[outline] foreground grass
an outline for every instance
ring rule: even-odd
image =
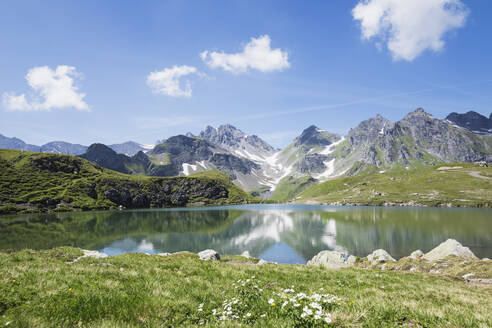
[[[11,253],[0,253],[0,326],[19,327],[140,327],[215,326],[231,327],[244,326],[269,327],[322,326],[353,327],[492,327],[490,312],[492,290],[468,285],[461,280],[436,275],[366,269],[346,269],[335,271],[300,265],[257,265],[240,257],[225,257],[221,262],[203,262],[191,253],[181,253],[164,257],[155,255],[129,254],[102,259],[83,258],[72,264],[66,263],[81,255],[79,250],[71,248],[59,248],[46,251],[23,251]],[[305,293],[307,297],[318,294],[334,295],[323,307],[330,316],[331,323],[301,317],[304,305],[311,301],[301,295],[297,299],[302,305],[297,308],[289,305],[282,308],[283,301],[298,293]],[[231,315],[224,314],[230,305]]]
[[[362,174],[355,176],[339,178],[325,182],[310,188],[301,193],[296,199],[297,202],[326,203],[344,205],[348,204],[367,205],[402,205],[447,206],[478,207],[492,207],[492,167],[480,167],[474,164],[464,163],[460,164],[447,164],[408,170],[396,170],[378,173]]]

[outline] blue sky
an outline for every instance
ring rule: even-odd
[[[492,107],[492,63],[491,21],[492,2],[481,0],[456,0],[448,0],[454,7],[436,8],[418,0],[411,6],[399,5],[398,0],[390,7],[378,25],[374,27],[374,9],[383,1],[231,1],[37,1],[8,0],[0,2],[0,94],[3,98],[0,108],[0,133],[10,137],[15,136],[35,145],[58,139],[86,145],[99,141],[108,144],[131,140],[146,143],[188,132],[197,133],[207,125],[230,123],[248,133],[256,134],[278,147],[284,146],[309,125],[314,124],[324,129],[343,134],[363,120],[379,113],[395,122],[416,107],[423,107],[434,116],[442,118],[451,112],[474,110],[488,116]],[[264,57],[246,56],[243,51],[248,45],[255,49],[254,40],[266,40],[270,41]],[[182,74],[184,66],[194,68],[170,83],[169,74]],[[160,73],[154,75],[157,85],[148,81],[152,72]],[[59,83],[50,74],[67,78]],[[208,50],[205,60],[199,55]],[[174,82],[180,82],[178,91]]]

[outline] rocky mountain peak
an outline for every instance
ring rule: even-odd
[[[349,141],[352,145],[357,146],[363,143],[369,142],[374,140],[383,135],[394,127],[394,123],[385,118],[382,115],[378,114],[376,116],[367,120],[363,121],[356,127],[350,130],[348,136]]]
[[[208,126],[200,133],[200,137],[205,139],[214,144],[244,157],[251,158],[248,154],[264,156],[274,152],[274,148],[256,135],[249,135],[229,124],[221,125],[217,128]]]
[[[341,137],[337,134],[332,133],[328,131],[320,129],[316,125],[312,125],[307,128],[303,130],[301,134],[294,140],[294,145],[297,147],[302,146],[306,147],[323,146],[327,146],[340,139]]]

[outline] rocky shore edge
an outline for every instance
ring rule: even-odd
[[[332,250],[321,251],[305,264],[308,266],[319,267],[331,270],[346,268],[375,269],[415,272],[421,272],[459,277],[469,283],[481,285],[492,285],[492,261],[488,258],[480,259],[467,247],[453,239],[449,239],[426,253],[419,250],[412,252],[409,256],[396,260],[384,249],[377,249],[365,257],[360,258],[340,251]],[[245,264],[262,265],[290,265],[288,264],[280,264],[252,257],[247,250],[240,255],[235,257],[244,259],[241,261],[228,260],[228,262]],[[208,249],[195,254],[203,261],[221,261],[221,256],[216,250]],[[82,249],[83,255],[68,263],[74,263],[85,257],[100,258],[106,258],[110,255],[101,252]],[[190,252],[178,252],[174,253],[159,253],[154,255],[167,257],[176,254]]]

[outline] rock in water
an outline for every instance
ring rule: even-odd
[[[415,251],[410,254],[410,258],[413,259],[418,260],[416,259],[421,259],[424,255],[424,254],[421,250],[417,250]]]
[[[367,257],[367,258],[371,264],[372,265],[377,265],[377,264],[389,261],[397,262],[396,261],[395,259],[391,257],[391,255],[384,250],[383,249],[379,249],[374,251],[370,254]]]
[[[220,260],[220,256],[219,253],[214,250],[208,249],[198,253],[198,257],[199,256],[201,260]]]
[[[309,261],[308,260],[307,265],[316,266],[323,266],[329,269],[336,269],[348,267],[353,266],[356,260],[355,256],[336,251],[330,251],[326,250],[322,251],[316,255]]]
[[[424,255],[423,258],[429,261],[435,261],[443,259],[450,255],[454,255],[461,258],[478,259],[469,248],[463,246],[457,241],[453,239],[449,239],[444,242]]]

